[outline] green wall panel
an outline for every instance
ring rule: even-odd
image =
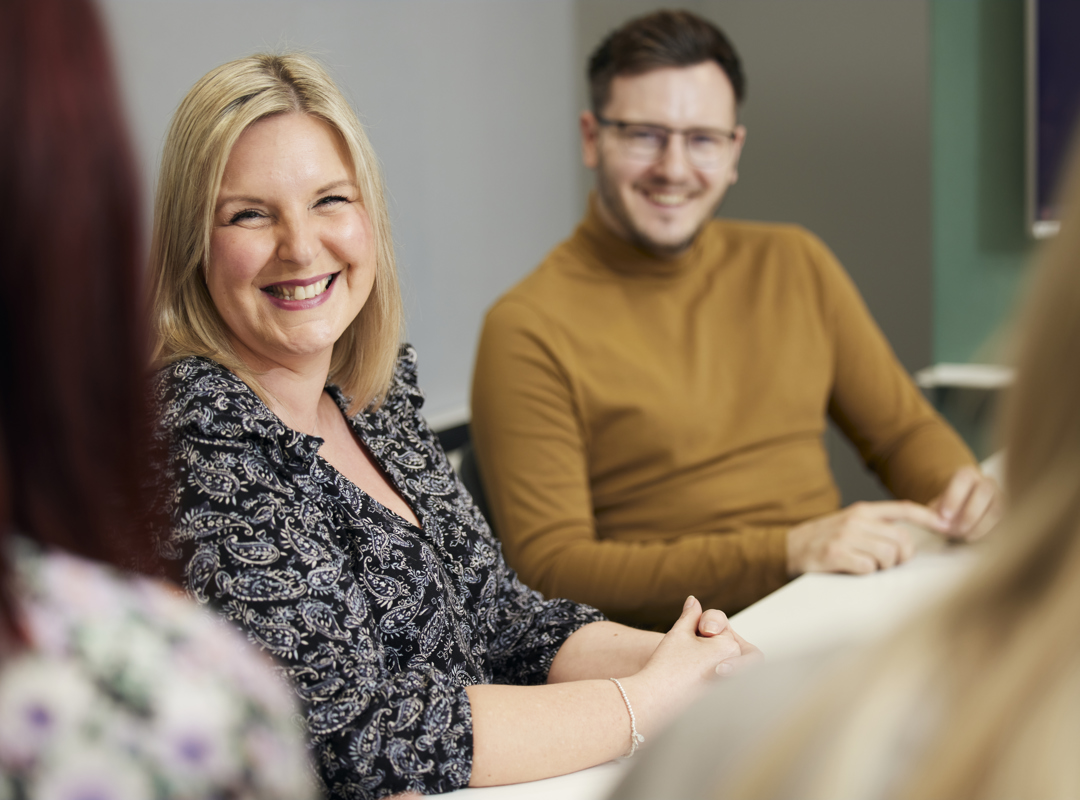
[[[1024,223],[1024,0],[934,0],[931,5],[932,189],[932,217],[934,360],[938,362],[993,361],[1001,356],[1000,335],[1014,305],[1032,248]]]

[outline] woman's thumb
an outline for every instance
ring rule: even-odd
[[[699,601],[691,594],[686,600],[680,616],[672,626],[671,631],[682,629],[686,629],[692,633],[696,631],[697,621],[701,615],[702,611]]]

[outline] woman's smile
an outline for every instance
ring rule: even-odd
[[[277,307],[286,310],[304,310],[316,307],[330,298],[330,290],[339,272],[310,279],[279,282],[262,288],[262,292],[268,293],[270,302]]]

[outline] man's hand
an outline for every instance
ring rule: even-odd
[[[1003,503],[1001,491],[995,480],[974,467],[963,467],[956,472],[944,492],[929,504],[930,508],[937,513],[948,527],[940,532],[950,538],[972,541],[985,535],[1001,518]]]
[[[911,501],[857,502],[839,512],[805,522],[791,529],[787,536],[787,558],[788,574],[793,577],[806,572],[841,572],[864,574],[892,567],[907,560],[915,550],[909,533],[902,523],[919,526],[949,536],[952,527],[937,511]]]

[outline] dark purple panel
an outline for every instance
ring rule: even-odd
[[[1057,219],[1053,202],[1056,185],[1068,155],[1074,127],[1080,105],[1080,2],[1076,0],[1038,0],[1036,8],[1037,30],[1036,64],[1037,72],[1036,118],[1037,130],[1035,199],[1037,219]]]

